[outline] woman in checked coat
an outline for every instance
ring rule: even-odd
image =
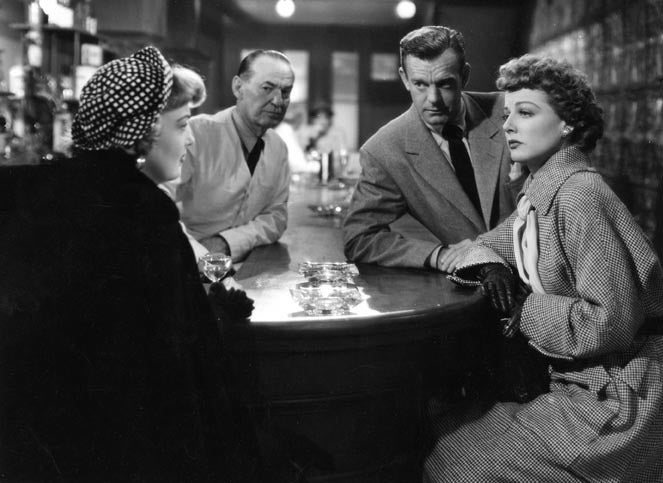
[[[623,204],[589,165],[587,156],[602,133],[602,114],[584,77],[565,63],[527,55],[502,65],[497,85],[506,92],[504,128],[514,162],[526,163],[531,173],[520,194],[518,210],[494,230],[479,237],[453,276],[458,283],[480,285],[495,309],[504,315],[504,335],[524,337],[532,348],[547,358],[550,365],[550,391],[525,404],[497,403],[484,414],[454,430],[451,420],[439,422],[443,432],[425,463],[424,482],[484,482],[511,481],[562,482],[663,482],[663,335],[663,269],[649,242]]]

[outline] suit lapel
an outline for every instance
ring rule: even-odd
[[[427,127],[420,118],[413,105],[408,111],[406,123],[407,134],[405,147],[409,162],[413,167],[431,186],[435,190],[457,207],[459,211],[463,214],[481,231],[485,231],[486,227],[483,221],[472,204],[469,198],[461,186],[443,151],[438,146]]]
[[[504,146],[500,142],[501,128],[489,118],[485,114],[470,96],[463,94],[466,108],[466,119],[468,134],[468,141],[471,153],[472,163],[484,218],[485,228],[490,228],[490,220],[499,179],[500,161],[499,157]]]

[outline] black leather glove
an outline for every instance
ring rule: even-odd
[[[502,330],[503,335],[508,338],[513,338],[519,330],[523,304],[525,300],[532,291],[522,283],[518,283],[516,289],[515,306],[511,315],[508,319],[501,319],[504,324]]]
[[[504,337],[509,338],[513,338],[519,330],[519,328],[522,310],[522,305],[516,307],[513,314],[508,318],[504,318],[500,320],[503,324],[502,333]]]
[[[502,315],[510,316],[515,306],[515,301],[517,277],[505,266],[497,263],[492,263],[483,266],[479,271],[478,275],[481,282],[481,291],[489,300],[493,309]]]
[[[248,319],[253,311],[254,305],[254,301],[246,295],[245,291],[232,288],[228,289],[220,282],[215,282],[210,285],[208,297],[216,313],[224,318],[229,318],[228,322],[241,321]]]

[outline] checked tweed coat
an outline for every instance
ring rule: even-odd
[[[594,170],[588,167],[586,156],[574,146],[557,152],[523,187],[539,217],[539,272],[545,294],[532,294],[524,301],[520,330],[531,346],[549,358],[551,379],[549,392],[526,404],[498,403],[481,416],[453,431],[444,432],[425,462],[424,481],[442,482],[521,481],[663,482],[663,339],[660,324],[654,331],[642,329],[646,320],[651,328],[663,314],[663,275],[660,262],[629,212]],[[498,227],[482,236],[455,274],[468,282],[477,264],[505,261],[515,270],[512,234],[514,214]]]

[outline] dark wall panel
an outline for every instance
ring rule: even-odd
[[[436,15],[438,23],[458,30],[464,35],[466,43],[466,57],[472,67],[468,90],[487,91],[495,91],[495,81],[499,66],[510,58],[525,53],[525,47],[523,39],[523,32],[525,28],[523,24],[524,16],[528,15],[528,9],[512,5],[456,6],[441,6],[437,8]]]
[[[280,50],[308,50],[310,54],[309,81],[309,100],[331,99],[331,60],[333,51],[351,51],[358,52],[360,57],[360,106],[359,139],[362,143],[375,129],[376,125],[384,124],[389,118],[375,118],[374,114],[383,111],[371,109],[375,106],[389,106],[387,112],[402,112],[408,105],[408,99],[400,83],[383,83],[379,86],[372,85],[368,80],[370,56],[371,52],[397,52],[398,42],[408,29],[344,27],[272,26],[263,25],[248,27],[227,20],[224,30],[224,83],[228,85],[237,68],[239,51],[245,48],[270,48]],[[231,92],[227,89],[220,98],[225,106],[235,103]]]
[[[331,55],[333,51],[354,51],[360,54],[359,123],[359,139],[360,145],[381,126],[406,109],[410,103],[409,95],[399,81],[380,82],[370,81],[370,55],[377,52],[398,54],[398,42],[408,31],[419,26],[393,27],[288,26],[241,23],[226,18],[222,31],[223,58],[219,85],[214,85],[213,89],[221,89],[221,95],[214,97],[221,102],[220,108],[235,103],[229,86],[238,64],[240,50],[246,48],[271,48],[279,50],[306,50],[310,51],[309,100],[329,99],[331,92]],[[480,5],[437,6],[434,15],[438,23],[459,29],[466,35],[468,58],[473,67],[472,74],[468,88],[476,90],[494,90],[494,79],[498,66],[510,57],[523,53],[523,22],[528,9],[508,1],[505,6]]]

